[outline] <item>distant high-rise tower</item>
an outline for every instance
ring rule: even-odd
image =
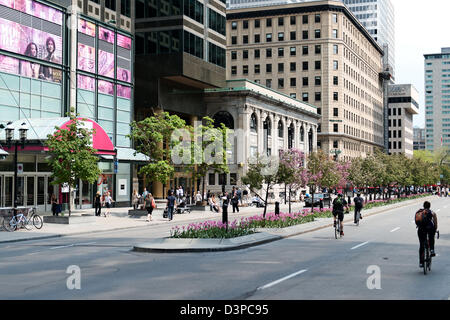
[[[431,54],[425,54],[425,110],[426,150],[435,151],[442,147],[450,147],[450,48],[442,48],[441,53]]]

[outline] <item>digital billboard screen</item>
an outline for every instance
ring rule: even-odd
[[[113,44],[115,43],[115,32],[111,30],[101,27],[99,27],[99,39]]]
[[[120,97],[128,99],[131,99],[131,87],[121,85],[117,85],[117,96]]]
[[[98,92],[101,93],[110,95],[114,95],[114,84],[110,82],[101,80],[99,80],[98,83]]]
[[[99,50],[98,73],[101,75],[112,78],[114,77],[114,54]]]
[[[40,3],[30,0],[0,0],[0,5],[2,5],[33,16],[59,25],[62,25],[63,16],[62,12],[58,10]]]
[[[62,82],[62,71],[54,68],[45,66],[41,64],[27,61],[11,57],[0,55],[0,72],[5,72],[7,73],[20,75],[26,77],[60,83]]]
[[[77,85],[79,89],[82,89],[90,91],[95,91],[95,80],[94,78],[82,75],[78,75],[77,80]]]

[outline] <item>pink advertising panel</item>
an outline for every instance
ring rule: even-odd
[[[61,63],[62,59],[62,38],[57,36],[10,21],[0,18],[0,49],[32,57],[57,63]]]
[[[110,95],[114,95],[114,84],[110,82],[101,80],[99,80],[98,83],[98,92],[101,93]]]
[[[117,86],[117,96],[120,97],[128,99],[131,99],[131,88],[126,86],[118,85]]]
[[[126,49],[131,50],[131,38],[126,36],[120,35],[122,34],[117,34],[117,42],[118,46],[122,47]]]
[[[114,54],[99,50],[98,72],[99,74],[104,76],[113,78],[114,76]]]
[[[0,55],[0,71],[13,74],[20,75],[26,77],[38,79],[55,82],[62,83],[62,71],[54,68],[49,67],[36,63],[34,63],[2,55]]]
[[[0,0],[0,4],[8,7],[25,13],[59,25],[63,25],[62,24],[63,15],[61,11],[34,1],[30,0]]]
[[[80,90],[81,89],[92,91],[95,91],[95,79],[87,76],[82,75],[78,75],[77,78],[77,86]]]
[[[114,44],[115,42],[115,32],[111,30],[101,27],[99,27],[99,39]]]
[[[95,63],[96,59],[95,54],[95,48],[82,44],[78,43],[78,69],[93,73],[95,72]]]
[[[131,83],[131,72],[129,70],[118,67],[117,70],[117,79],[126,82]]]
[[[96,28],[95,24],[82,19],[79,19],[78,22],[78,31],[92,37],[95,37],[96,35]]]

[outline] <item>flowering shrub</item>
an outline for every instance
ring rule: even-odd
[[[257,228],[282,228],[313,221],[315,216],[310,211],[306,211],[302,210],[302,211],[294,213],[280,213],[279,215],[275,215],[275,213],[271,212],[267,214],[265,219],[260,215],[259,215],[241,219],[241,223],[245,223],[252,227]]]
[[[172,238],[230,238],[248,235],[255,232],[254,228],[245,223],[241,222],[240,224],[235,220],[228,224],[228,231],[226,228],[226,224],[218,221],[208,221],[197,223],[190,223],[187,227],[183,226],[181,228],[177,226],[173,227],[170,233]]]

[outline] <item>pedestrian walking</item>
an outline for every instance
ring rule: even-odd
[[[55,194],[52,194],[51,197],[51,208],[53,216],[58,216],[57,207],[57,199]]]
[[[169,191],[169,197],[168,195],[167,200],[168,218],[170,222],[173,218],[173,215],[174,211],[176,208],[177,207],[175,195],[174,197],[173,194],[172,190]]]
[[[133,190],[132,199],[132,205],[134,210],[136,210],[138,208],[138,204],[140,196],[136,190],[136,189]]]
[[[95,216],[100,216],[101,214],[101,207],[102,207],[101,203],[102,201],[100,191],[97,191],[94,202],[95,214]]]
[[[236,210],[238,213],[239,211],[239,199],[237,193],[237,192],[236,190],[232,196],[231,200],[233,211],[234,214]]]
[[[114,201],[110,195],[109,191],[108,193],[107,191],[105,197],[104,201],[104,205],[106,208],[104,215],[105,217],[110,216],[110,209],[112,206],[112,204]]]
[[[150,192],[147,196],[147,197],[145,200],[145,207],[148,213],[147,216],[147,220],[145,221],[150,222],[152,219],[152,213],[155,208],[156,208],[156,204],[153,197],[151,193]]]

